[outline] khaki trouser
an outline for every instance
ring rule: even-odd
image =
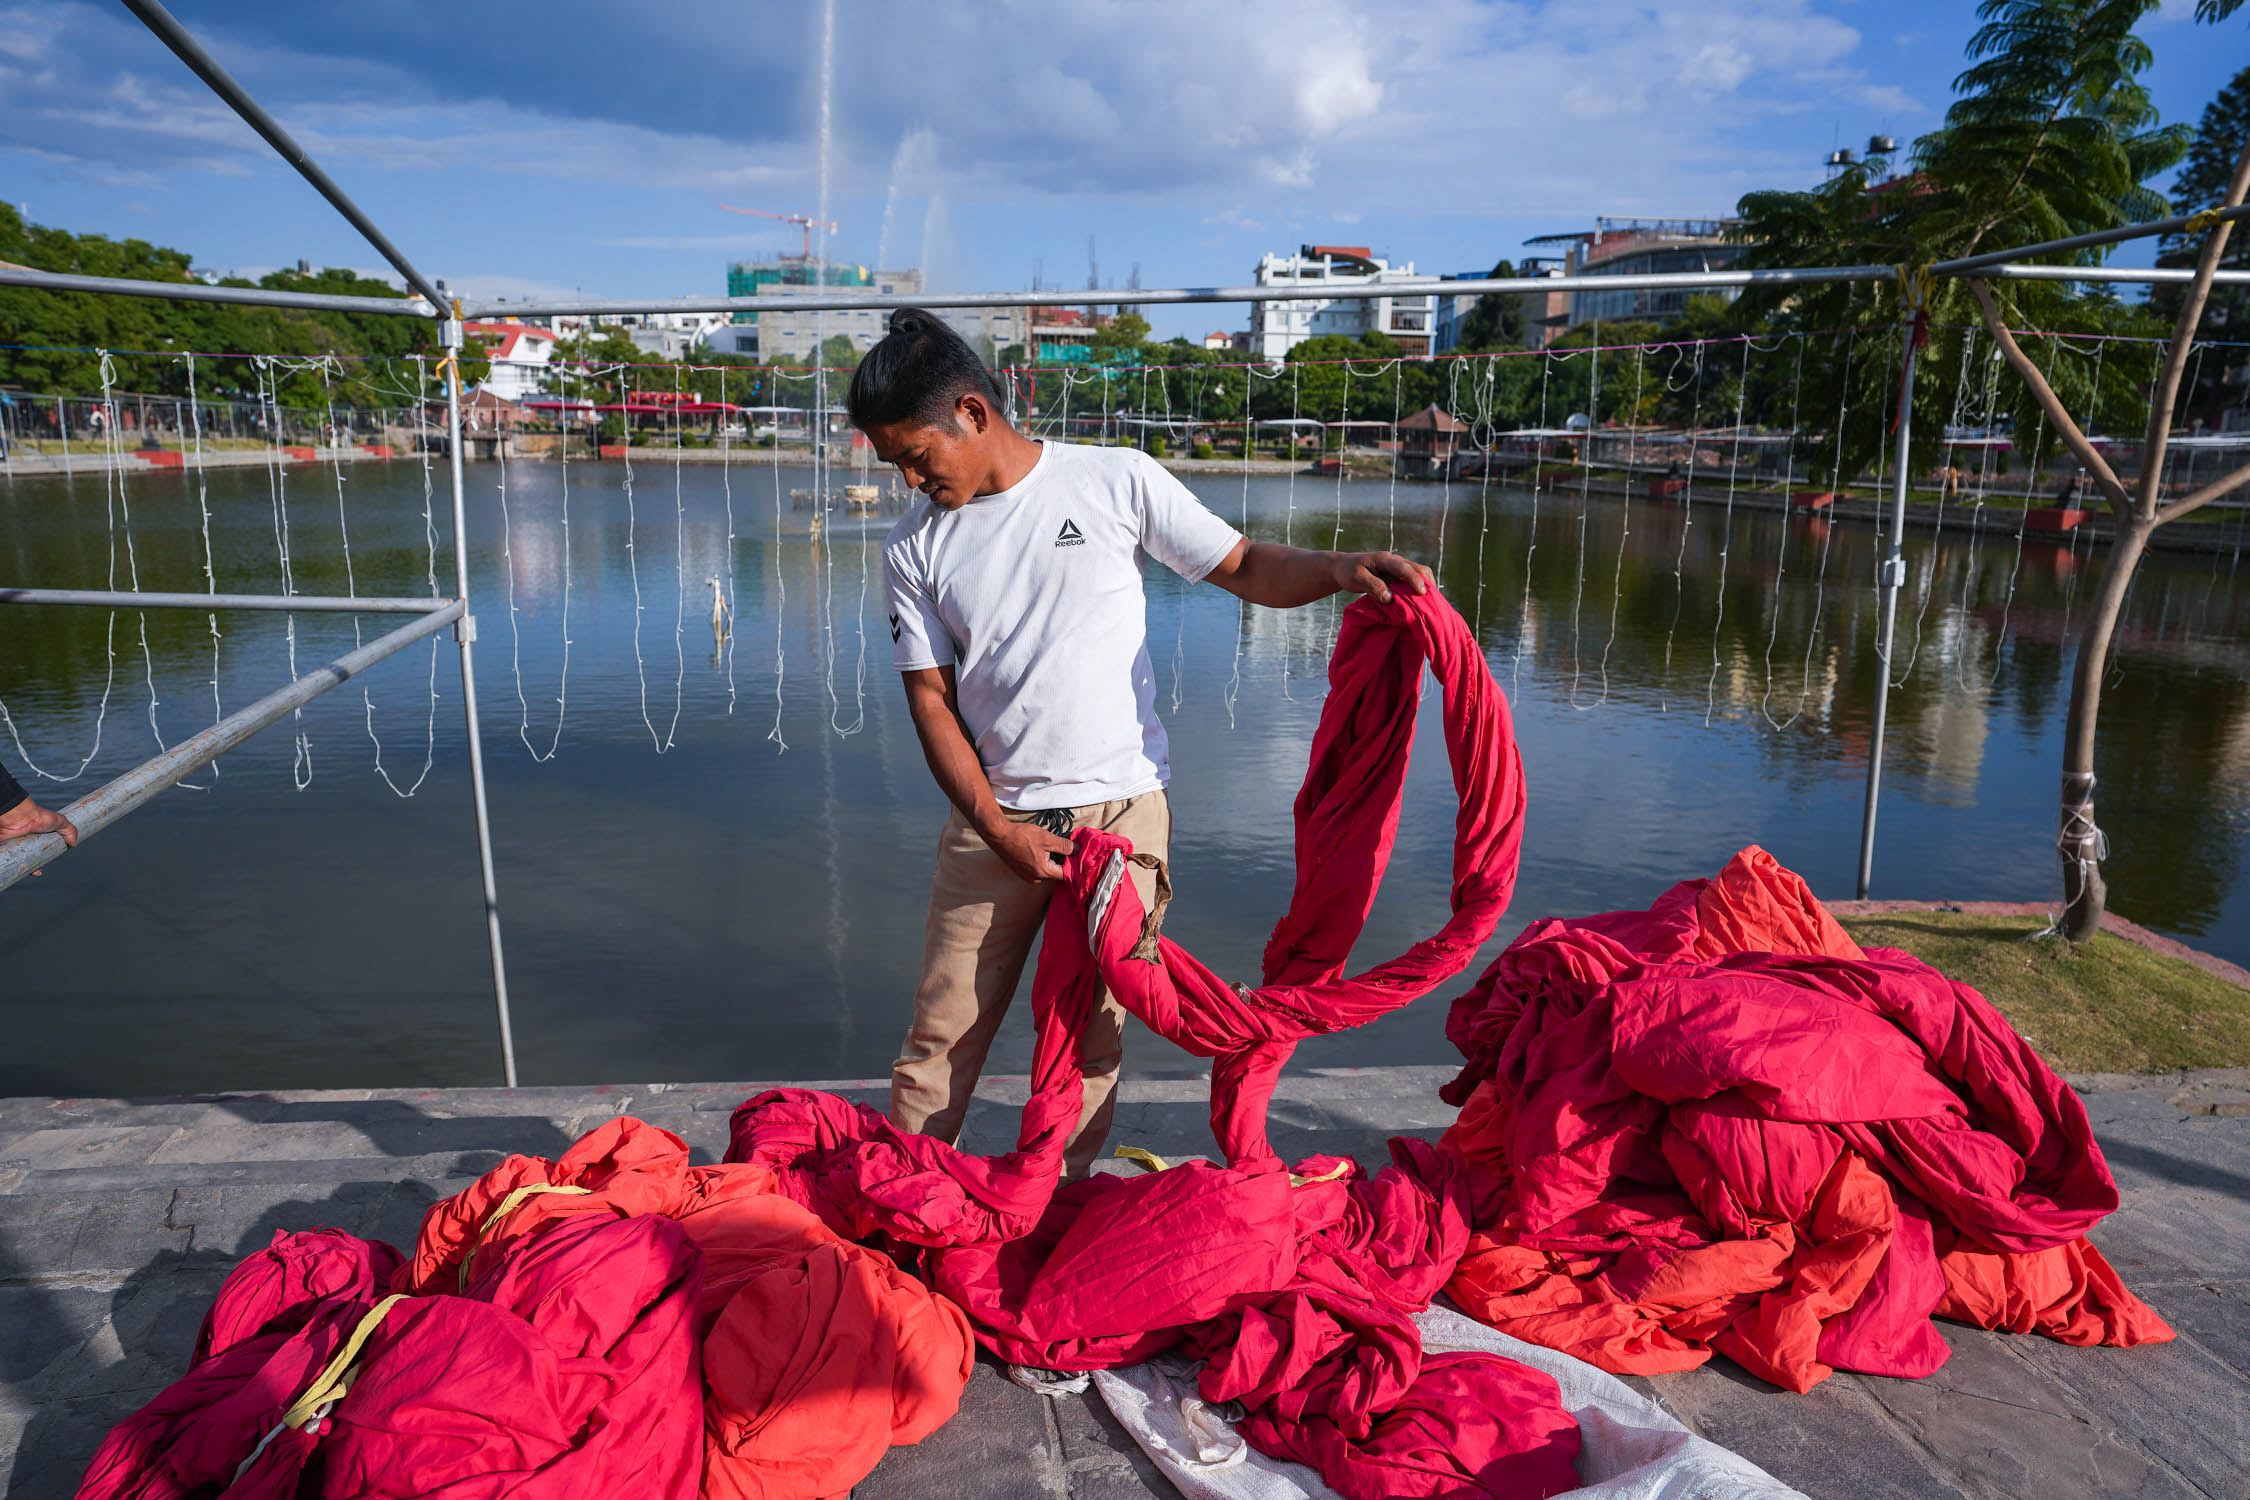
[[[893,1069],[890,1118],[903,1129],[952,1141],[957,1138],[988,1051],[1014,994],[1049,904],[1051,886],[1030,884],[1013,873],[955,809],[940,835],[914,1019]],[[1079,1053],[1085,1075],[1083,1113],[1065,1152],[1065,1178],[1084,1176],[1100,1150],[1114,1114],[1124,1012],[1107,990],[1081,1038]],[[1159,789],[1133,798],[1071,809],[1072,827],[1108,830],[1130,840],[1135,850],[1167,859],[1171,822],[1167,796]],[[1129,869],[1145,908],[1154,898],[1154,871],[1135,864]],[[1010,812],[1013,821],[1030,821],[1033,814]]]

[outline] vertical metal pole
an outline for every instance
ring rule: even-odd
[[[62,397],[58,394],[54,399],[58,425],[58,434],[61,441],[64,463],[64,471],[66,475],[72,472],[72,462],[67,425],[67,411]]]
[[[1898,596],[1905,579],[1903,543],[1909,472],[1908,459],[1916,349],[1912,316],[1902,322],[1903,351],[1896,422],[1896,458],[1889,552],[1878,568],[1882,601],[1877,653],[1879,675],[1873,716],[1857,880],[1857,899],[1868,899],[1872,870],[1876,821],[1883,756]]]
[[[460,386],[457,358],[463,346],[463,329],[457,315],[441,322],[441,344],[449,355],[446,389],[456,591],[466,610],[456,627],[482,885],[494,990],[506,1086],[516,1087],[518,1079],[506,978],[473,665],[474,615],[466,612],[469,596]]]

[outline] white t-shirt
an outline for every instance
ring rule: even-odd
[[[1169,784],[1168,744],[1154,707],[1156,682],[1147,647],[1141,559],[1152,556],[1192,583],[1204,578],[1242,538],[1157,462],[1138,451],[1047,442],[1029,474],[1012,487],[948,511],[922,498],[891,532],[883,552],[895,665],[901,672],[955,665],[958,707],[999,804],[1020,812],[1125,799]]]

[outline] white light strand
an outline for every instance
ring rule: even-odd
[[[1630,533],[1632,460],[1637,446],[1636,430],[1644,393],[1646,347],[1640,346],[1635,348],[1635,383],[1632,407],[1628,415],[1625,472],[1628,493],[1619,505],[1620,532],[1612,584],[1612,603],[1608,631],[1599,665],[1601,694],[1594,707],[1606,704],[1610,689],[1608,665],[1616,638],[1623,587],[1623,575]]]
[[[720,646],[724,653],[728,687],[727,714],[733,717],[737,704],[735,632],[733,628],[737,596],[737,534],[731,487],[731,425],[727,399],[726,366],[718,366],[718,403],[720,410],[716,417],[721,453],[722,490],[725,518],[725,570],[726,634]],[[749,427],[746,418],[743,431],[747,438]]]
[[[684,648],[684,626],[688,571],[685,564],[685,523],[683,477],[684,449],[679,407],[682,400],[681,367],[675,363],[671,423],[674,463],[675,533],[675,703],[665,736],[664,750],[673,748],[684,702],[685,661]]]
[[[1716,601],[1712,639],[1712,667],[1707,686],[1707,705],[1704,726],[1708,728],[1715,713],[1716,682],[1722,665],[1721,648],[1721,631],[1724,619],[1728,560],[1731,550],[1731,529],[1740,468],[1741,450],[1750,357],[1756,342],[1746,336],[1743,342],[1742,366],[1738,376],[1737,400],[1733,420],[1735,438],[1730,458],[1717,576]]]
[[[775,412],[775,447],[770,468],[772,478],[774,527],[771,548],[775,572],[774,721],[766,736],[767,741],[777,744],[777,753],[785,753],[788,748],[783,733],[785,660],[784,637],[787,597],[783,543],[783,491],[779,448],[780,438],[780,414]],[[781,378],[777,373],[774,378],[775,406],[781,405]]]
[[[1571,626],[1571,680],[1568,704],[1575,711],[1585,711],[1593,705],[1581,705],[1578,700],[1582,673],[1581,614],[1587,566],[1590,505],[1590,482],[1595,437],[1600,425],[1599,404],[1601,334],[1599,319],[1591,320],[1589,391],[1586,432],[1580,442],[1579,463],[1581,484],[1578,500],[1578,543]],[[1629,495],[1623,503],[1629,507]]]
[[[1529,516],[1526,528],[1527,545],[1524,561],[1524,588],[1520,606],[1511,676],[1511,695],[1519,691],[1525,644],[1532,631],[1533,595],[1533,562],[1536,552],[1540,493],[1544,483],[1544,463],[1547,441],[1549,387],[1554,357],[1551,348],[1541,347],[1539,419],[1533,444],[1529,491]],[[1479,502],[1483,520],[1478,557],[1478,628],[1481,628],[1484,572],[1483,531],[1489,530],[1489,462],[1486,483]]]
[[[1675,612],[1666,638],[1663,685],[1660,691],[1660,711],[1668,712],[1674,647],[1684,604],[1684,557],[1692,525],[1694,477],[1699,457],[1700,412],[1703,384],[1705,341],[1698,338],[1693,347],[1693,360],[1689,376],[1694,392],[1691,403],[1691,416],[1687,438],[1687,480],[1679,496],[1681,509],[1681,529],[1674,570],[1675,592]],[[1674,388],[1667,375],[1668,390]]]
[[[296,594],[281,440],[284,436],[279,398],[279,362],[272,356],[255,356],[252,362],[259,381],[259,392],[271,440],[266,446],[269,497],[284,594]],[[292,779],[298,791],[310,787],[313,771],[311,744],[303,728],[302,707],[292,711],[295,728]],[[285,616],[288,667],[292,683],[298,680],[296,621],[294,613]]]
[[[621,409],[623,474],[621,486],[626,502],[628,517],[627,547],[629,580],[633,603],[632,638],[641,717],[657,754],[662,755],[668,748],[663,737],[655,730],[649,710],[645,662],[642,646],[642,616],[645,611],[638,572],[637,515],[631,454],[634,412]],[[634,403],[626,387],[629,376],[623,374],[624,366],[612,366],[612,372],[618,372],[620,408],[630,408]]]
[[[1835,428],[1835,455],[1832,469],[1829,514],[1823,523],[1821,562],[1817,573],[1814,604],[1807,634],[1797,709],[1778,728],[1786,729],[1802,715],[1809,697],[1813,658],[1824,627],[1825,585],[1834,540],[1836,507],[1841,500],[1843,488],[1841,468],[1852,359],[1856,346],[1856,329],[1848,331],[1839,389],[1839,405]]]
[[[186,357],[190,421],[193,438],[193,462],[207,592],[216,594],[214,557],[210,529],[211,518],[208,497],[195,355],[191,351]],[[215,610],[207,613],[207,625],[212,647],[212,675],[211,682],[214,726],[223,719],[220,685],[220,645],[222,638]],[[210,764],[212,780],[216,781],[220,774],[220,761],[215,757]]]
[[[1785,447],[1785,473],[1782,486],[1783,505],[1780,542],[1772,591],[1773,601],[1764,656],[1765,682],[1759,710],[1771,729],[1778,731],[1784,725],[1774,718],[1771,708],[1773,685],[1773,652],[1777,641],[1783,606],[1789,547],[1792,533],[1791,516],[1796,482],[1794,468],[1795,446],[1800,429],[1803,369],[1806,334],[1796,334],[1797,354],[1792,381],[1792,410]]]

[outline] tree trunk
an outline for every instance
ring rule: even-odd
[[[2096,823],[2094,757],[2103,680],[2122,606],[2154,525],[2137,514],[2120,521],[2106,561],[2102,582],[2080,640],[2066,721],[2058,844],[2065,901],[2059,929],[2072,943],[2089,941],[2099,929],[2106,906],[2106,887],[2098,864],[2107,854],[2106,839]]]

